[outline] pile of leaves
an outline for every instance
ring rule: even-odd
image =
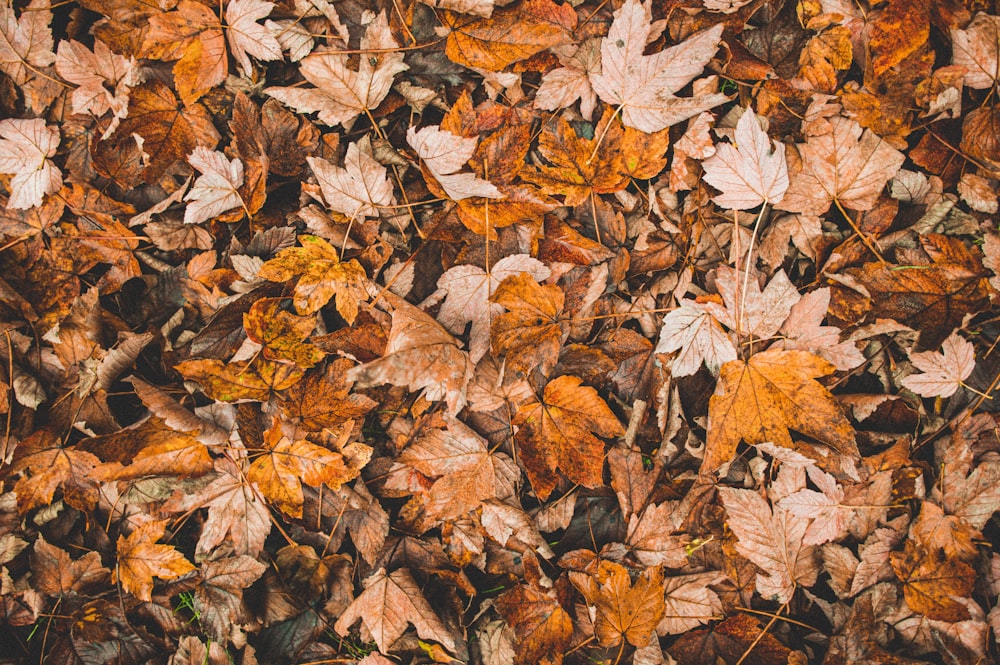
[[[988,663],[999,656],[1000,418],[994,393],[1000,381],[1000,238],[995,221],[1000,170],[1000,16],[987,0],[580,0],[281,0],[70,0],[0,0],[0,661],[35,663],[357,663],[612,664]]]

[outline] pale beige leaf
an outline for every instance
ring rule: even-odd
[[[689,300],[683,300],[678,308],[668,313],[664,318],[656,348],[656,353],[669,353],[680,351],[671,366],[671,375],[679,377],[692,375],[704,364],[713,375],[717,375],[721,366],[725,363],[737,358],[736,348],[729,336],[721,327],[704,304]]]
[[[472,376],[474,368],[467,354],[459,348],[458,342],[437,322],[421,310],[398,298],[392,298],[395,305],[385,355],[381,358],[348,370],[347,378],[360,388],[387,383],[406,387],[413,392],[424,388],[424,397],[430,401],[445,400],[452,415],[456,415],[466,403],[466,387]]]
[[[407,132],[407,142],[417,153],[440,186],[452,200],[460,200],[473,197],[492,198],[503,198],[503,194],[493,184],[470,173],[456,173],[473,155],[476,149],[477,139],[458,136],[436,126],[425,127],[418,131],[412,125]]]
[[[349,65],[351,53],[337,51],[323,51],[311,54],[301,61],[300,72],[307,81],[313,84],[315,88],[287,87],[273,87],[265,89],[266,93],[302,113],[318,113],[318,120],[332,127],[341,124],[350,125],[357,116],[378,106],[390,92],[395,75],[409,68],[403,61],[404,54],[398,51],[399,45],[392,36],[384,10],[368,26],[360,44],[361,56],[358,60],[358,69],[352,69]]]
[[[721,143],[716,146],[716,152],[702,163],[705,182],[724,193],[712,199],[716,204],[728,209],[743,210],[754,208],[766,202],[774,204],[781,201],[789,183],[783,145],[771,141],[761,126],[757,115],[750,109],[746,109],[737,124],[734,143]]]
[[[55,69],[62,78],[78,87],[73,92],[71,99],[74,113],[90,113],[99,118],[111,110],[114,119],[101,138],[107,138],[118,125],[119,121],[127,115],[130,89],[140,82],[138,66],[134,58],[128,58],[113,52],[101,39],[95,39],[93,51],[75,40],[61,41],[56,54]]]
[[[534,99],[534,105],[537,109],[554,111],[572,105],[578,98],[581,102],[580,111],[582,118],[590,121],[597,102],[597,96],[590,82],[590,75],[598,72],[600,68],[600,39],[592,38],[585,41],[568,56],[559,54],[559,61],[563,65],[544,74]]]
[[[966,71],[963,80],[965,86],[975,89],[990,89],[998,80],[998,66],[1000,66],[1000,17],[979,12],[965,30],[952,29],[951,33],[952,47],[952,64],[964,67]]]
[[[798,517],[777,506],[773,512],[766,500],[755,491],[720,487],[719,492],[728,516],[728,524],[739,540],[736,550],[764,571],[757,576],[757,588],[761,595],[781,603],[789,602],[797,585],[809,587],[815,583],[819,572],[816,548],[802,543],[809,520]]]
[[[189,163],[201,173],[191,189],[184,197],[188,204],[185,211],[184,224],[197,224],[211,219],[229,210],[245,206],[238,190],[243,185],[244,177],[243,164],[239,158],[235,158],[231,161],[221,152],[198,146],[188,158]]]
[[[775,207],[786,211],[823,215],[836,200],[845,208],[862,211],[872,209],[887,181],[896,175],[904,160],[904,155],[870,130],[864,130],[856,121],[841,117],[828,118],[830,130],[826,133],[809,136],[806,143],[798,145],[798,157],[789,165],[790,185],[782,202]]]
[[[911,363],[923,373],[909,375],[901,380],[901,385],[924,397],[949,397],[957,391],[975,368],[975,355],[973,345],[959,336],[956,331],[942,342],[940,353],[933,351],[915,353],[911,354]]]
[[[58,128],[46,126],[44,119],[7,119],[0,121],[0,174],[8,174],[13,176],[10,182],[10,196],[6,208],[11,209],[26,209],[42,205],[44,196],[58,190],[62,183],[62,172],[48,159],[54,156],[61,140]]]
[[[452,636],[422,594],[418,585],[407,568],[400,568],[387,575],[384,569],[380,569],[364,581],[365,589],[336,621],[334,628],[340,636],[346,636],[352,625],[360,619],[363,627],[363,641],[374,640],[381,653],[388,653],[394,642],[400,638],[406,630],[408,622],[414,626],[421,639],[437,641],[450,651],[455,651],[455,644]]]
[[[391,204],[393,197],[392,186],[387,177],[387,169],[377,162],[372,155],[370,140],[367,135],[358,142],[349,144],[344,161],[344,167],[339,167],[321,158],[307,157],[308,162],[316,176],[325,200],[330,208],[351,218],[378,217],[379,213],[378,206],[386,206]]]
[[[487,18],[491,17],[494,7],[494,0],[420,0],[429,6],[461,13],[475,15]]]
[[[32,0],[22,12],[20,17],[15,16],[12,0],[0,0],[0,70],[7,74],[16,84],[23,85],[41,69],[53,64],[55,57],[53,50],[53,37],[49,25],[52,20],[52,14],[48,0]]]
[[[727,101],[728,97],[718,93],[681,99],[673,95],[700,73],[718,49],[724,26],[720,24],[695,35],[682,43],[651,55],[643,55],[652,30],[650,8],[636,0],[628,0],[614,13],[614,20],[601,46],[601,74],[591,73],[591,83],[598,96],[608,104],[622,107],[622,120],[625,125],[649,133],[657,132]]]
[[[859,366],[867,360],[853,343],[840,341],[840,329],[834,326],[823,326],[822,322],[827,314],[830,297],[830,287],[825,287],[806,294],[792,307],[788,317],[782,325],[780,331],[783,337],[775,343],[774,347],[789,350],[804,350],[826,359],[841,371],[847,371]]]
[[[270,14],[275,4],[261,0],[230,0],[226,8],[226,31],[231,53],[236,60],[243,74],[248,77],[252,76],[253,68],[249,55],[265,61],[281,60],[281,47],[276,39],[267,28],[257,22]]]
[[[782,215],[769,225],[763,236],[759,246],[760,257],[772,268],[779,266],[783,263],[788,250],[789,241],[804,255],[815,260],[823,234],[821,219],[814,215],[794,214]]]
[[[731,330],[742,335],[766,340],[775,335],[789,315],[791,308],[800,298],[797,290],[783,270],[778,270],[762,292],[756,279],[745,280],[745,273],[728,266],[720,266],[717,272],[716,286],[725,304],[724,308],[713,301],[705,304],[706,308],[720,322]]]
[[[970,173],[965,173],[959,182],[957,187],[960,195],[970,208],[978,212],[993,214],[998,212],[998,200],[995,188],[990,181],[981,176]]]
[[[709,586],[725,581],[725,575],[717,572],[707,572],[668,578],[664,582],[665,602],[665,610],[663,618],[658,625],[656,631],[660,636],[681,634],[721,617],[725,614],[721,599]]]

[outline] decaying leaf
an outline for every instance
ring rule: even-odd
[[[10,196],[6,204],[6,208],[23,209],[41,206],[45,196],[58,190],[62,183],[62,173],[50,160],[59,146],[60,138],[58,129],[47,126],[42,119],[23,120],[19,119],[0,120],[0,174],[8,174],[13,176],[10,182]]]
[[[915,353],[911,355],[911,363],[923,373],[915,373],[903,378],[901,384],[924,397],[948,397],[954,394],[964,383],[975,367],[975,358],[973,345],[953,332],[941,345],[941,353],[933,352]]]
[[[112,575],[113,582],[120,583],[125,591],[132,594],[141,600],[150,601],[154,584],[153,577],[168,580],[188,574],[196,569],[174,546],[155,543],[164,536],[167,524],[166,520],[148,522],[138,527],[128,536],[119,536],[117,543],[118,564]]]
[[[703,162],[704,180],[724,194],[713,198],[716,204],[729,209],[744,210],[766,203],[780,203],[788,186],[788,175],[784,150],[779,146],[773,145],[753,111],[747,108],[738,122],[735,134],[735,144],[720,144],[716,146],[716,152]]]

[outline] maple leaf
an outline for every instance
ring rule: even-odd
[[[970,597],[976,578],[975,570],[965,562],[955,559],[945,559],[923,549],[912,540],[908,540],[903,552],[891,552],[890,562],[897,577],[902,581],[906,604],[914,611],[936,620],[955,622],[971,618],[967,607],[960,599]]]
[[[885,184],[899,171],[905,156],[871,131],[863,129],[856,121],[841,117],[833,117],[828,120],[829,132],[809,136],[806,143],[798,146],[797,159],[793,159],[790,168],[790,184],[782,200],[776,207],[782,210],[818,215],[824,214],[835,200],[845,208],[863,211],[872,209]]]
[[[337,51],[324,51],[311,54],[300,61],[300,74],[316,87],[310,89],[295,87],[268,87],[264,92],[302,113],[317,113],[320,121],[332,127],[339,124],[350,125],[357,116],[377,107],[389,93],[395,75],[409,68],[403,61],[403,53],[397,51],[400,45],[393,39],[384,10],[368,24],[359,48],[363,53],[356,71],[349,67],[349,53]]]
[[[58,191],[62,183],[62,173],[50,160],[55,154],[60,142],[59,129],[48,127],[43,119],[7,119],[0,121],[0,173],[13,175],[10,184],[10,197],[5,205],[9,209],[25,209],[41,206],[45,195]]]
[[[230,0],[226,8],[226,34],[233,56],[237,61],[244,76],[251,77],[253,73],[253,67],[249,57],[251,55],[263,61],[273,61],[282,59],[281,47],[277,40],[265,26],[256,22],[267,17],[274,7],[274,3],[258,0]]]
[[[564,300],[563,291],[556,285],[539,285],[530,274],[521,272],[503,279],[490,300],[508,310],[493,319],[491,331],[492,342],[497,352],[506,354],[507,367],[515,371],[529,373],[535,369],[547,376],[556,364],[564,333],[561,317]]]
[[[606,647],[619,645],[624,639],[637,648],[647,644],[664,614],[663,572],[661,567],[646,568],[633,585],[627,569],[618,563],[600,559],[596,572],[592,575],[574,577],[573,582],[586,598],[589,605],[595,606],[594,630],[599,644]]]
[[[709,621],[724,616],[723,604],[717,593],[709,586],[721,582],[725,579],[722,574],[715,572],[706,572],[667,578],[663,586],[665,594],[665,608],[663,618],[657,627],[657,634],[662,635],[683,633]]]
[[[448,197],[456,201],[472,197],[493,198],[502,198],[503,194],[493,184],[470,173],[455,173],[475,154],[477,139],[458,136],[437,126],[425,127],[418,131],[412,125],[407,131],[407,141],[423,161],[424,166]]]
[[[106,462],[122,463],[126,465],[110,464],[93,472],[94,476],[102,481],[113,480],[128,480],[159,475],[166,475],[182,477],[197,477],[212,471],[213,462],[206,446],[190,435],[165,428],[153,418],[136,427],[122,430],[105,436],[88,439],[79,444],[80,448],[98,454]]]
[[[808,293],[792,306],[788,317],[782,325],[780,331],[784,336],[775,343],[774,348],[807,351],[821,357],[833,364],[839,371],[847,371],[859,366],[865,362],[865,357],[852,342],[840,342],[840,329],[834,326],[823,326],[822,322],[826,316],[831,293],[828,287]]]
[[[528,477],[537,496],[543,500],[547,498],[557,483],[556,469],[560,469],[572,481],[587,487],[599,487],[602,483],[604,444],[597,436],[609,438],[622,435],[624,431],[619,421],[594,388],[583,386],[580,378],[564,374],[546,384],[541,399],[533,399],[520,407],[513,421],[518,428],[515,437]]]
[[[747,280],[742,272],[728,266],[719,266],[716,286],[725,304],[724,308],[711,301],[705,302],[705,307],[719,321],[731,330],[743,336],[764,340],[768,340],[776,334],[789,315],[792,307],[801,297],[783,270],[777,271],[762,292],[756,280]]]
[[[243,555],[204,563],[200,571],[201,581],[194,591],[193,606],[199,617],[199,623],[211,639],[226,644],[229,640],[235,626],[243,620],[243,591],[249,587],[267,570],[267,566],[250,556]]]
[[[35,508],[52,504],[56,489],[63,489],[63,500],[82,511],[96,504],[96,481],[93,477],[93,471],[100,463],[99,458],[88,452],[70,447],[64,447],[61,441],[46,430],[39,430],[21,442],[9,468],[9,473],[18,473],[26,470],[30,472],[21,476],[14,486],[18,511],[22,515]]]
[[[702,163],[705,172],[704,181],[724,193],[712,199],[719,206],[730,209],[743,210],[756,207],[764,203],[780,203],[788,186],[788,176],[783,145],[772,142],[761,127],[757,116],[751,109],[745,109],[737,124],[735,135],[735,144],[720,144],[716,146],[716,152]]]
[[[493,72],[501,72],[510,65],[547,49],[570,41],[570,32],[576,27],[577,15],[570,4],[557,4],[551,0],[527,0],[521,3],[495,10],[489,18],[473,18],[446,13],[442,17],[442,21],[449,30],[445,51],[448,58],[458,64],[471,68]]]
[[[366,396],[351,392],[351,385],[346,378],[346,372],[356,364],[347,358],[338,358],[329,363],[323,372],[311,371],[299,382],[279,394],[275,403],[290,423],[300,426],[307,431],[318,431],[324,428],[335,428],[350,420],[359,421],[378,404]]]
[[[536,109],[553,111],[569,106],[579,99],[581,116],[586,120],[590,121],[597,102],[597,96],[589,80],[591,73],[595,73],[600,65],[600,40],[592,37],[571,50],[568,54],[564,51],[557,53],[561,67],[553,69],[543,75],[540,85],[535,94],[534,105]]]
[[[401,568],[387,574],[382,567],[364,581],[364,590],[348,607],[335,623],[334,630],[342,636],[346,636],[351,626],[360,619],[363,627],[362,640],[374,640],[381,653],[388,653],[392,646],[405,632],[408,623],[414,626],[421,639],[435,640],[451,651],[455,650],[454,639],[424,597],[408,569]]]
[[[506,622],[513,628],[516,638],[516,665],[527,665],[536,663],[559,662],[563,653],[572,645],[573,629],[573,620],[556,599],[531,586],[520,584],[505,592],[497,598],[495,606]]]
[[[459,348],[459,344],[440,324],[421,310],[400,299],[392,299],[395,307],[385,353],[382,358],[353,368],[347,372],[347,378],[360,388],[386,383],[408,387],[412,391],[423,389],[425,398],[431,401],[445,399],[451,415],[457,414],[466,403],[466,387],[473,374],[473,366],[466,353]]]
[[[728,516],[727,523],[738,539],[736,550],[764,571],[758,574],[756,582],[758,591],[766,598],[771,598],[781,603],[789,602],[797,585],[811,587],[816,581],[819,570],[815,547],[804,545],[803,540],[809,521],[776,506],[773,511],[764,498],[755,491],[723,487],[718,490]]]
[[[710,472],[732,459],[740,440],[753,444],[770,441],[787,448],[794,447],[789,430],[793,429],[826,445],[850,459],[858,459],[854,432],[835,398],[815,379],[835,371],[830,363],[812,354],[801,351],[768,350],[756,354],[747,361],[735,360],[722,366],[717,387],[709,402],[709,425],[702,471]]]
[[[608,104],[620,106],[622,120],[625,125],[648,133],[657,132],[727,101],[728,96],[717,93],[690,98],[680,98],[673,95],[700,73],[718,49],[723,29],[721,24],[697,34],[682,43],[652,55],[643,55],[651,35],[651,9],[637,0],[628,0],[614,13],[614,20],[601,46],[601,74],[590,74],[591,85],[599,97]]]
[[[100,553],[92,551],[75,560],[71,560],[67,552],[49,543],[40,535],[34,543],[32,554],[32,565],[38,575],[36,585],[40,592],[53,596],[63,596],[72,593],[82,594],[88,591],[104,587],[110,579],[110,571],[102,565]]]
[[[114,52],[101,39],[95,39],[93,52],[82,44],[74,40],[60,42],[56,55],[55,64],[56,70],[61,77],[77,86],[71,97],[74,113],[90,113],[99,118],[109,111],[113,113],[113,120],[104,131],[102,138],[108,138],[127,114],[131,88],[140,83],[139,69],[134,58],[127,58]]]
[[[123,590],[146,602],[151,600],[155,577],[166,580],[178,578],[194,571],[195,567],[174,546],[155,543],[165,535],[167,520],[148,521],[139,526],[128,536],[119,536],[117,543],[117,554],[118,562],[112,576],[113,583],[121,583]]]
[[[235,555],[257,556],[263,549],[265,541],[272,527],[269,509],[247,482],[242,471],[230,460],[220,458],[215,460],[215,474],[203,488],[191,493],[179,492],[163,504],[163,510],[172,513],[184,513],[197,508],[207,508],[208,514],[203,524],[195,551],[195,561],[203,561],[223,543],[231,547]]]
[[[219,18],[210,7],[194,0],[180,0],[175,11],[154,14],[148,20],[149,26],[138,53],[139,57],[171,61],[177,61],[173,68],[178,94],[187,105],[195,102],[211,89],[225,80],[228,72],[228,59],[224,36]]]
[[[367,278],[364,268],[354,259],[342,263],[337,249],[318,236],[302,235],[299,240],[301,246],[283,249],[272,259],[263,264],[258,273],[259,277],[280,283],[298,277],[294,292],[294,304],[299,314],[313,314],[328,303],[331,298],[336,297],[336,307],[338,312],[349,324],[353,324],[358,312],[360,302],[367,298],[366,286]]]
[[[475,265],[459,265],[449,269],[438,279],[437,286],[445,295],[436,319],[455,335],[461,334],[468,323],[472,323],[469,339],[469,358],[475,364],[489,351],[491,322],[503,312],[503,305],[489,301],[500,284],[505,278],[524,273],[531,275],[535,280],[542,281],[549,277],[550,271],[544,264],[526,254],[518,254],[501,258],[487,272]]]
[[[52,20],[52,14],[46,0],[32,0],[22,12],[20,17],[15,16],[12,0],[0,0],[0,69],[19,85],[26,83],[40,70],[54,63],[56,57],[53,51],[53,38],[49,25]]]
[[[246,206],[238,190],[244,183],[244,171],[242,162],[237,158],[231,161],[221,152],[197,146],[188,158],[188,162],[201,173],[191,189],[185,196],[185,201],[191,201],[185,209],[184,224],[196,224],[206,221],[234,208]]]
[[[689,376],[697,372],[703,363],[713,375],[718,375],[719,370],[723,364],[737,359],[738,355],[734,344],[704,304],[689,300],[683,300],[678,308],[668,313],[664,318],[655,352],[660,353],[680,352],[671,363],[671,374],[678,377]]]
[[[348,145],[343,168],[338,167],[323,159],[314,157],[307,157],[307,161],[316,176],[325,200],[330,208],[353,219],[364,217],[379,217],[378,206],[389,206],[393,199],[392,186],[387,177],[387,169],[377,162],[372,155],[370,138],[366,135],[362,140]]]
[[[339,489],[341,485],[357,477],[371,457],[372,448],[360,443],[346,444],[338,452],[304,439],[293,439],[283,435],[278,428],[271,428],[264,435],[264,450],[256,456],[247,471],[247,481],[256,483],[264,496],[284,512],[294,517],[302,517],[303,500],[302,483],[315,487],[324,485],[333,490]]]
[[[393,487],[390,476],[401,468],[412,468],[427,477],[436,479],[426,492],[426,501],[422,506],[421,522],[426,525],[437,521],[454,519],[480,506],[485,499],[506,498],[515,494],[515,483],[521,474],[509,456],[500,453],[491,453],[484,440],[470,428],[452,417],[445,416],[446,429],[429,429],[402,452],[389,472],[390,478],[386,483],[387,488]]]
[[[315,316],[300,317],[281,309],[281,298],[263,298],[256,302],[244,316],[244,327],[250,340],[262,346],[264,357],[270,360],[288,361],[303,369],[312,367],[326,355],[314,345],[305,341],[313,331],[316,325]]]
[[[952,64],[964,67],[965,71],[962,84],[974,89],[989,89],[998,81],[998,66],[1000,66],[1000,17],[982,12],[978,12],[969,25],[963,31],[956,28],[951,29],[952,49]]]
[[[911,354],[911,363],[923,373],[909,375],[900,380],[903,386],[924,397],[949,397],[964,385],[964,380],[971,374],[975,367],[975,355],[973,345],[953,332],[941,345],[941,353],[931,351]]]
[[[216,359],[186,360],[173,367],[187,379],[197,381],[209,396],[215,399],[228,402],[242,400],[266,401],[273,392],[279,392],[290,387],[302,378],[304,370],[291,364],[260,359],[250,362],[237,362],[225,363]]]

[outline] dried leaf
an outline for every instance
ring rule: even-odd
[[[712,199],[716,204],[729,209],[744,210],[766,203],[776,204],[780,203],[788,186],[788,175],[784,151],[780,144],[773,144],[761,126],[757,116],[752,110],[746,109],[737,124],[734,144],[720,144],[716,146],[716,152],[702,163],[705,181],[724,193]]]
[[[7,119],[0,121],[0,173],[13,175],[10,184],[10,197],[5,205],[9,209],[27,209],[41,206],[46,195],[58,191],[62,184],[62,172],[50,161],[59,146],[60,136],[57,128],[48,127],[43,119]]]
[[[231,161],[222,153],[198,145],[188,158],[188,162],[201,173],[191,189],[185,196],[185,201],[191,201],[185,209],[184,224],[198,224],[216,217],[229,210],[239,207],[247,209],[239,191],[244,183],[244,171],[242,162],[237,158]]]
[[[367,136],[361,141],[349,144],[342,169],[323,159],[309,156],[307,160],[317,178],[324,198],[330,208],[353,219],[366,216],[379,217],[378,206],[389,206],[393,200],[392,187],[386,175],[387,170],[372,157],[370,141]]]
[[[165,534],[167,520],[148,522],[138,527],[128,536],[119,536],[117,543],[118,564],[112,575],[112,581],[116,583],[120,582],[125,591],[147,602],[151,600],[155,577],[166,580],[177,578],[194,571],[195,567],[173,546],[155,543]]]
[[[470,173],[455,173],[471,159],[476,150],[476,139],[458,136],[437,126],[429,126],[417,131],[413,126],[407,130],[407,141],[423,161],[424,166],[448,197],[453,200],[458,201],[472,197],[493,198],[504,198],[495,185]]]
[[[911,358],[912,364],[923,373],[908,375],[901,380],[902,385],[924,397],[949,397],[964,385],[964,380],[971,374],[975,367],[975,357],[973,345],[953,332],[941,345],[941,353],[933,352],[912,353]]]
[[[619,645],[624,639],[637,648],[647,644],[664,614],[663,571],[658,567],[646,568],[633,585],[627,569],[617,563],[601,560],[595,573],[582,579],[575,577],[574,582],[587,599],[588,604],[597,607],[594,628],[598,643],[606,647]]]

